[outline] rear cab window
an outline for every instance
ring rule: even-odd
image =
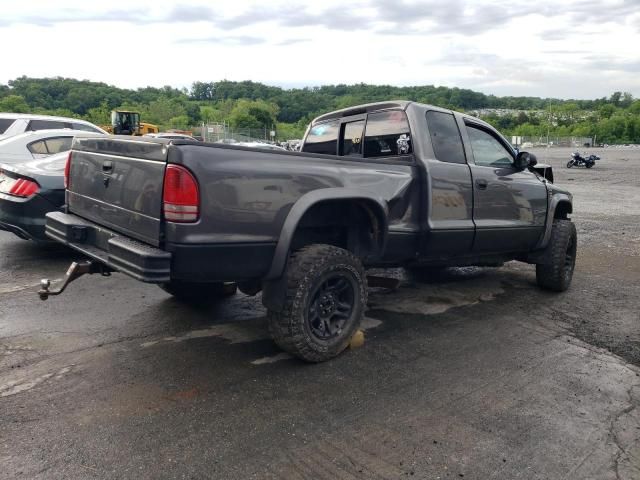
[[[309,153],[314,153],[332,155],[337,155],[337,151],[338,137],[340,129],[340,125],[339,121],[331,121],[317,124],[311,127],[303,145],[303,151]]]
[[[15,119],[9,118],[0,118],[0,134],[4,134],[9,127],[14,123]]]
[[[340,155],[347,156],[362,156],[362,144],[363,131],[366,121],[362,120],[355,121],[342,124],[341,144]]]
[[[316,153],[363,158],[390,157],[408,155],[413,152],[409,123],[405,112],[401,110],[390,110],[380,112],[370,113],[364,120],[361,115],[356,119],[333,120],[317,124],[312,126],[304,142],[303,151],[309,153]]]
[[[364,139],[364,157],[386,157],[411,154],[413,150],[408,119],[404,111],[400,110],[393,110],[368,114],[367,118]]]

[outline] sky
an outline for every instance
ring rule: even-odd
[[[484,0],[327,0],[311,2],[270,0],[202,1],[198,0],[114,2],[83,0],[3,0],[0,21],[0,84],[20,76],[39,77],[59,76],[105,82],[123,88],[170,85],[189,88],[194,81],[249,80],[287,88],[331,84],[439,85],[472,89],[490,94],[587,99],[608,96],[615,91],[627,91],[640,98],[640,0],[506,0],[498,3]]]

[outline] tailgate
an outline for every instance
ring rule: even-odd
[[[168,145],[164,141],[135,139],[124,137],[104,137],[100,138],[78,138],[74,140],[67,193],[68,211],[119,232],[158,247],[160,241],[162,194],[165,167],[167,160]]]

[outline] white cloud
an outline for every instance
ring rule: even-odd
[[[487,93],[582,98],[602,97],[616,90],[630,91],[640,97],[640,56],[637,52],[640,27],[640,15],[634,1],[613,0],[609,1],[581,0],[559,3],[510,0],[499,5],[485,0],[414,1],[406,0],[356,0],[350,3],[328,0],[321,3],[240,0],[215,2],[195,0],[182,4],[165,0],[139,0],[130,9],[108,2],[93,3],[82,0],[35,1],[5,4],[0,22],[0,45],[4,45],[0,84],[19,76],[64,76],[102,81],[124,87],[155,86],[189,86],[193,81],[250,80],[290,86],[364,82],[374,84],[414,85],[433,84],[476,89]]]

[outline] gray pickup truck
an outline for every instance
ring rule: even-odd
[[[516,152],[494,128],[474,117],[404,100],[358,106],[322,115],[310,123],[300,152],[275,151],[218,144],[197,144],[175,140],[111,137],[76,139],[66,167],[66,211],[47,214],[46,234],[75,249],[91,260],[73,263],[60,287],[54,290],[45,279],[40,292],[41,299],[61,292],[70,281],[85,273],[122,272],[140,281],[154,283],[181,299],[211,298],[233,293],[236,284],[246,294],[262,292],[271,334],[281,348],[305,360],[314,362],[330,359],[347,347],[363,316],[367,300],[366,267],[401,267],[420,271],[451,266],[496,266],[512,259],[535,264],[538,285],[558,292],[569,288],[576,257],[576,226],[567,218],[572,211],[572,194],[552,184],[551,168],[539,168],[532,153]]]

